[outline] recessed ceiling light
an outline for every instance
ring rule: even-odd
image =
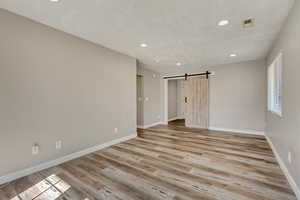
[[[183,64],[179,62],[176,63],[177,66],[181,66]]]
[[[229,57],[236,57],[238,55],[233,53],[229,55],[231,56]]]
[[[148,47],[148,45],[144,43],[140,44],[140,46],[144,48]]]
[[[52,2],[59,2],[59,0],[49,0]]]
[[[229,20],[222,20],[218,22],[218,26],[225,26],[229,24]]]

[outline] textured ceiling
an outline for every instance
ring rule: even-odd
[[[63,31],[100,44],[104,46],[134,57],[151,69],[166,74],[174,74],[184,72],[201,71],[201,66],[207,66],[251,60],[260,59],[266,56],[288,13],[295,0],[61,0],[56,3],[45,0],[0,0],[0,7]],[[241,22],[248,17],[255,18],[255,27],[244,29]],[[223,27],[217,26],[218,21],[223,19],[230,19],[230,25]],[[140,48],[141,43],[147,43],[149,48]],[[235,53],[239,56],[233,58],[229,57],[229,53]],[[179,67],[174,64],[179,61],[184,64]]]

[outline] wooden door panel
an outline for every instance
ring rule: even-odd
[[[187,98],[186,113],[186,125],[187,127],[191,127],[207,129],[208,127],[208,102],[209,98],[208,97],[208,86],[209,80],[204,77],[191,77],[186,81],[185,86]]]

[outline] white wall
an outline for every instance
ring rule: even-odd
[[[168,119],[170,120],[176,118],[177,118],[177,103],[178,99],[177,92],[177,80],[169,80],[168,83]]]
[[[280,51],[283,53],[283,106],[283,113],[282,118],[269,112],[267,114],[267,134],[271,140],[284,163],[298,186],[298,195],[300,195],[300,136],[300,95],[299,91],[300,79],[300,58],[299,54],[300,50],[300,25],[299,21],[300,17],[300,2],[295,0],[295,5],[291,12],[286,24],[283,28],[268,58],[268,64],[270,64],[274,58],[278,55]],[[288,155],[288,151],[292,153],[292,162],[290,165],[287,159]]]
[[[265,129],[265,121],[267,97],[266,80],[266,63],[264,59],[260,61],[253,61],[210,67],[209,70],[214,71],[215,75],[210,77],[210,102],[209,111],[210,127],[226,129],[243,130],[263,132]]]
[[[210,100],[209,111],[209,121],[211,129],[218,129],[231,131],[244,132],[259,134],[264,134],[266,119],[267,99],[266,60],[260,60],[258,61],[251,61],[239,63],[215,66],[201,69],[200,73],[209,70],[215,72],[215,75],[210,76],[210,81],[209,96]],[[162,104],[162,112],[165,112],[165,104]],[[164,83],[160,88],[164,89]],[[167,96],[164,92],[163,96]]]
[[[0,176],[26,168],[67,155],[71,153],[136,133],[136,60],[108,49],[34,22],[0,9],[0,94],[1,98],[0,105]],[[32,157],[31,148],[34,143],[38,143],[41,148],[40,154]],[[63,147],[59,152],[55,148],[55,140],[63,140]],[[114,133],[114,127],[119,128],[119,133]]]
[[[144,112],[143,126],[147,126],[160,122],[162,118],[161,113],[161,107],[162,101],[161,90],[162,90],[161,86],[161,82],[162,78],[159,73],[146,69],[144,65],[139,63],[138,66],[137,70],[137,74],[142,76],[143,77],[143,81],[144,105],[143,114]]]

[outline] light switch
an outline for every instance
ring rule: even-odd
[[[288,160],[289,164],[292,164],[292,153],[290,152],[288,152]]]
[[[56,142],[56,149],[61,149],[62,147],[62,142],[63,141],[59,140],[57,141]]]
[[[32,155],[37,155],[39,153],[39,149],[40,149],[38,144],[34,144],[32,147]]]
[[[114,131],[116,133],[118,133],[118,128],[115,128]]]

